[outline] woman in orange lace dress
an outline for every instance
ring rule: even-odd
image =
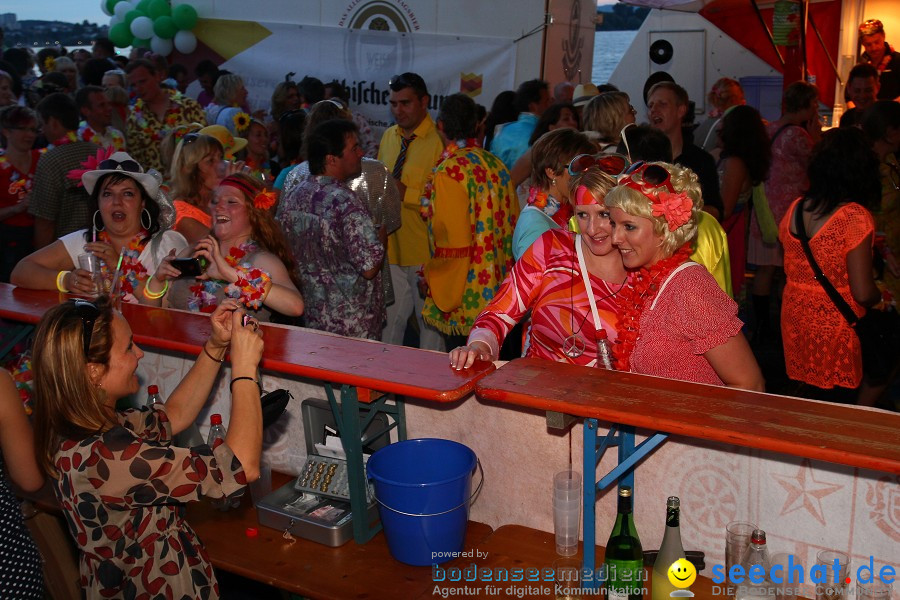
[[[811,185],[805,195],[791,204],[780,224],[779,237],[784,247],[784,267],[787,281],[783,297],[781,322],[787,375],[799,384],[797,395],[831,401],[853,402],[863,374],[859,340],[814,275],[792,220],[795,210],[802,210],[802,218],[813,256],[828,279],[858,316],[862,316],[866,308],[877,303],[881,295],[872,276],[873,218],[867,207],[880,197],[878,161],[860,130],[850,128],[831,129],[814,149],[807,174]]]

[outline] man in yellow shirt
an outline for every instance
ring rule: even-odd
[[[441,332],[424,322],[422,314],[425,299],[420,295],[418,284],[419,273],[424,263],[430,259],[427,225],[420,212],[420,199],[423,195],[426,182],[443,151],[443,143],[428,110],[430,97],[422,77],[414,73],[404,73],[393,78],[390,83],[390,110],[397,124],[386,130],[382,138],[378,156],[395,178],[403,199],[401,210],[401,227],[388,238],[388,257],[395,301],[387,307],[387,322],[382,339],[385,343],[402,344],[408,318],[413,313],[419,323],[420,348],[444,351],[445,345]]]

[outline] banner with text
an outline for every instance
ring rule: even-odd
[[[261,27],[271,32],[251,45],[231,55],[220,67],[243,76],[252,110],[269,109],[272,90],[290,72],[295,72],[295,82],[308,74],[326,82],[337,79],[350,89],[351,107],[365,116],[373,128],[380,131],[392,124],[389,108],[389,81],[394,75],[409,71],[418,73],[425,79],[431,98],[430,108],[433,117],[445,96],[459,92],[466,93],[488,109],[496,95],[513,87],[515,68],[515,46],[511,39],[347,29],[330,27],[268,23],[232,22],[232,27]]]

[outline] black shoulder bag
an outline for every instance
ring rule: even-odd
[[[859,338],[861,347],[864,372],[870,383],[876,384],[881,383],[892,373],[900,357],[900,315],[892,306],[887,310],[868,309],[862,318],[857,317],[852,309],[823,273],[812,253],[802,217],[804,198],[794,207],[793,220],[800,241],[816,279]]]

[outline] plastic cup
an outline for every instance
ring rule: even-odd
[[[845,582],[849,574],[850,566],[850,560],[848,554],[834,550],[822,550],[817,555],[817,560],[816,564],[825,567],[828,578],[827,583],[816,584],[816,600],[842,600],[845,596],[846,586]],[[838,564],[836,582],[834,570],[835,560]]]
[[[552,504],[553,508],[556,551],[561,556],[574,556],[577,552],[581,520],[581,489],[582,479],[580,473],[570,470],[565,470],[554,475],[554,482]]]
[[[101,261],[98,257],[91,253],[86,253],[78,256],[78,267],[83,270],[90,272],[92,276],[93,284],[93,291],[90,293],[95,296],[98,295],[102,285],[102,274]]]
[[[260,501],[272,491],[272,475],[270,466],[260,464],[260,478],[249,484],[252,503],[255,508]]]
[[[870,582],[863,583],[858,581],[856,590],[857,600],[891,600],[892,592],[892,585],[884,582],[880,578],[873,576]]]
[[[757,529],[756,525],[752,523],[739,521],[726,524],[726,539],[725,566],[726,582],[730,581],[728,575],[733,565],[740,565],[745,557],[749,547],[753,530]],[[733,597],[736,589],[728,583],[728,596]]]
[[[791,574],[789,570],[789,564],[797,565],[801,565],[800,577],[802,577],[802,559],[797,555],[793,555],[789,553],[777,553],[772,556],[770,561],[771,565],[770,573],[774,574],[778,572],[778,576],[783,580],[780,584],[773,581],[771,587],[775,587],[775,596],[776,600],[795,600],[799,591],[799,586],[798,573]],[[774,571],[776,567],[780,567],[780,572]]]
[[[570,557],[557,558],[553,563],[555,596],[556,600],[578,600],[582,598],[581,593],[581,586],[582,564],[581,559]]]

